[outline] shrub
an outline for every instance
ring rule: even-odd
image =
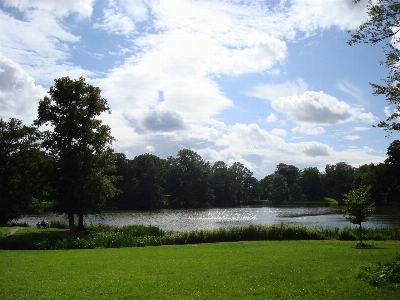
[[[375,287],[388,285],[389,284],[396,284],[400,283],[400,256],[398,256],[389,262],[385,263],[380,263],[376,266],[370,265],[361,267],[361,270],[358,277]]]

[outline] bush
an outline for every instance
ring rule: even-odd
[[[359,274],[359,277],[373,286],[377,287],[380,286],[384,286],[390,284],[396,284],[400,283],[400,256],[398,256],[389,262],[385,263],[381,263],[376,266],[370,265],[361,267],[361,270]]]

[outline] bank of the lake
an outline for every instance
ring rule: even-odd
[[[0,251],[0,266],[2,270],[0,277],[0,299],[173,299],[351,299],[355,300],[398,299],[400,289],[392,287],[375,288],[357,277],[361,266],[386,261],[399,254],[400,241],[376,241],[374,249],[356,249],[353,242],[337,241],[261,241],[256,242],[220,243],[195,245],[108,249],[55,251]]]

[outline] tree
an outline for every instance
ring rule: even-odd
[[[252,177],[253,173],[240,162],[236,162],[230,166],[228,170],[232,173],[233,181],[233,187],[235,198],[235,205],[247,204],[247,203],[254,193],[253,194],[254,181],[250,179]],[[253,182],[253,185],[250,183]]]
[[[103,125],[101,120],[96,118],[104,112],[110,112],[106,99],[101,97],[99,88],[86,83],[83,77],[73,80],[68,77],[55,79],[55,85],[49,89],[50,98],[46,96],[39,101],[38,118],[34,122],[36,126],[48,125],[52,127],[52,131],[46,131],[44,136],[43,145],[54,158],[56,162],[52,171],[52,189],[57,213],[66,213],[68,217],[70,230],[74,232],[74,213],[79,215],[78,229],[83,231],[83,215],[90,213],[100,213],[105,206],[107,198],[111,197],[117,192],[113,184],[113,178],[107,174],[115,170],[115,155],[110,146],[114,140],[107,125]]]
[[[280,174],[272,174],[267,177],[267,188],[268,200],[275,204],[284,202],[289,200],[289,191],[288,184],[287,184],[285,176],[284,176]]]
[[[43,196],[42,192],[45,187],[45,180],[44,173],[46,161],[46,155],[40,148],[38,140],[40,137],[40,132],[34,127],[23,125],[21,120],[12,118],[7,122],[0,118],[0,224],[6,224],[9,220],[17,219],[24,213],[34,212],[38,203],[37,200]]]
[[[235,205],[235,193],[234,188],[233,174],[228,168],[227,164],[222,161],[216,161],[212,167],[211,172],[211,181],[214,194],[215,197],[214,202],[214,206],[226,206]]]
[[[400,4],[398,0],[368,0],[367,9],[368,19],[352,34],[348,44],[351,45],[362,42],[375,45],[382,42],[386,42],[384,49],[385,57],[385,61],[380,63],[386,65],[389,70],[389,72],[384,85],[370,83],[373,89],[373,95],[385,95],[386,99],[390,105],[395,105],[394,111],[389,116],[386,121],[381,121],[377,126],[383,128],[389,132],[400,130],[400,124],[399,120],[400,114],[400,72],[399,68],[400,56],[399,44],[400,40]],[[353,0],[356,3],[361,0]]]
[[[287,165],[283,163],[281,163],[277,165],[275,172],[275,174],[280,174],[284,176],[285,177],[289,188],[294,184],[296,180],[299,173],[299,169],[296,167],[292,165]]]
[[[302,170],[299,175],[299,184],[301,187],[304,196],[307,201],[311,201],[315,202],[321,200],[322,196],[322,187],[319,170],[315,167],[309,167]]]
[[[187,208],[194,207],[204,207],[211,206],[213,201],[213,195],[210,178],[211,167],[208,162],[204,161],[201,156],[192,150],[188,149],[183,149],[178,152],[177,158],[169,157],[167,160],[167,183],[166,192],[170,194],[169,203],[172,207],[183,207]]]
[[[386,179],[389,185],[388,198],[395,201],[400,201],[400,140],[394,140],[387,149],[387,153],[388,157],[385,161],[385,165],[387,166],[387,174]]]
[[[357,189],[353,189],[348,193],[344,195],[345,198],[344,203],[343,212],[345,219],[349,221],[353,224],[359,225],[360,246],[363,246],[362,235],[362,223],[368,220],[371,216],[374,210],[374,205],[370,201],[370,187],[362,186]]]
[[[326,165],[325,170],[325,177],[327,189],[328,196],[333,198],[339,202],[340,204],[343,203],[343,195],[351,190],[354,177],[354,168],[350,165],[344,162],[340,162],[333,165]]]
[[[165,176],[164,175],[164,161],[157,156],[146,153],[148,154],[143,154],[136,157],[131,161],[131,177],[127,178],[132,186],[130,189],[130,194],[127,196],[131,198],[130,206],[131,209],[158,209],[162,207],[163,188]]]

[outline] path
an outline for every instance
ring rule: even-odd
[[[13,235],[15,233],[22,228],[20,227],[12,227],[14,228],[10,228],[10,232],[9,235]]]

